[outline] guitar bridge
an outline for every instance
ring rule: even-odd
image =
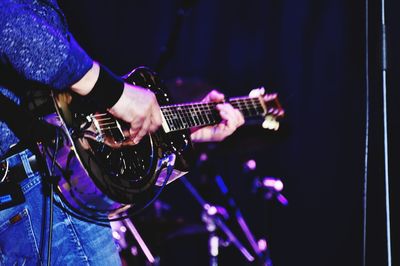
[[[97,142],[106,143],[104,142],[115,143],[122,143],[125,139],[122,128],[119,122],[108,114],[106,113],[100,113],[98,114],[91,114],[86,117],[87,121],[92,124],[93,130],[91,133],[94,133],[94,138]]]

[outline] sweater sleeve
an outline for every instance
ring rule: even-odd
[[[63,32],[63,29],[49,23],[44,18],[39,16],[25,5],[0,5],[0,56],[3,63],[17,71],[22,77],[28,80],[35,81],[59,90],[67,88],[82,78],[92,66],[93,62],[84,50],[80,47],[71,34]]]

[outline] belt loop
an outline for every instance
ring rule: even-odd
[[[29,162],[29,159],[27,155],[27,151],[25,149],[25,151],[20,153],[21,160],[23,164],[24,169],[28,178],[30,178],[34,176],[34,174],[31,168],[31,166]]]

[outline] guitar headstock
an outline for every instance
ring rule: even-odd
[[[262,125],[265,129],[275,130],[275,131],[279,129],[279,123],[278,119],[284,116],[284,110],[281,105],[279,101],[278,97],[276,93],[270,94],[266,94],[264,87],[263,87],[252,90],[249,95],[252,99],[258,97],[264,110],[264,117],[265,119]]]

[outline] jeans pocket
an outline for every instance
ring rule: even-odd
[[[31,218],[27,209],[23,209],[23,210],[9,217],[8,220],[4,221],[0,224],[0,266],[17,265],[36,265],[40,264],[39,253],[38,246],[33,231],[31,220]]]

